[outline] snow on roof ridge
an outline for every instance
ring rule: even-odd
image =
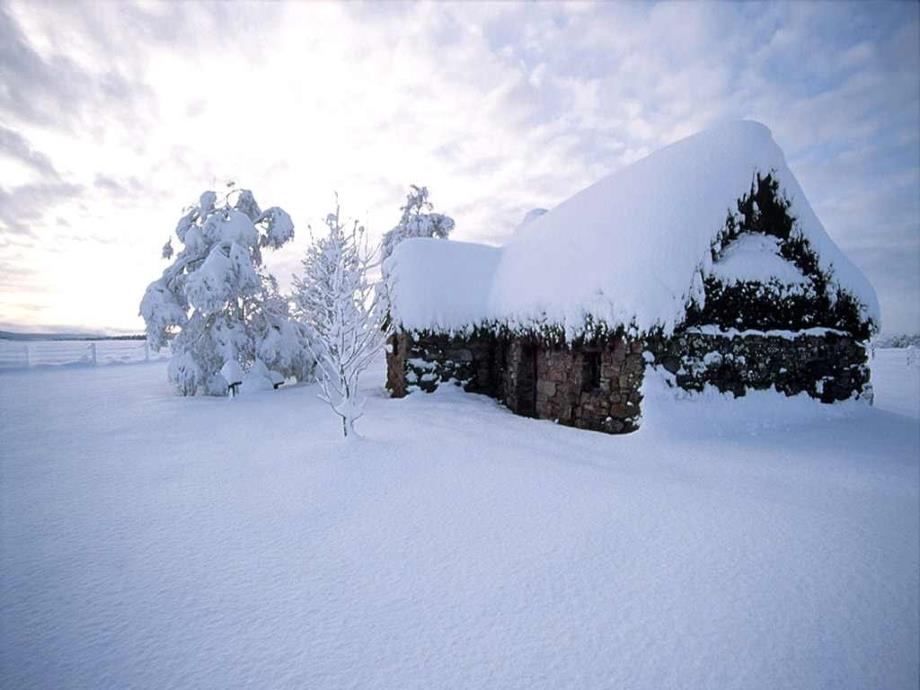
[[[833,282],[863,303],[863,317],[879,323],[878,301],[872,286],[829,237],[813,211],[767,126],[751,119],[724,123],[677,141],[605,177],[522,226],[504,247],[470,250],[471,243],[409,240],[401,244],[392,270],[402,284],[393,311],[406,328],[460,330],[484,321],[499,320],[516,327],[550,323],[563,327],[567,333],[577,334],[588,318],[612,326],[634,324],[640,331],[662,326],[668,332],[683,319],[690,295],[699,290],[699,272],[710,270],[712,242],[738,198],[748,191],[755,173],[774,172],[792,207],[798,228],[817,252],[822,270],[833,272]],[[435,303],[435,296],[461,300],[456,309]],[[453,281],[475,281],[474,287]],[[481,260],[486,266],[466,265]],[[444,245],[459,245],[456,252]]]
[[[486,320],[489,294],[501,252],[500,248],[478,243],[430,238],[413,238],[401,241],[384,265],[394,316],[408,328],[448,332],[461,330]]]

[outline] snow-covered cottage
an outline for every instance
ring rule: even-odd
[[[500,399],[516,413],[614,433],[635,430],[640,422],[641,385],[647,366],[662,367],[681,388],[700,391],[707,383],[740,396],[748,389],[774,388],[789,395],[804,392],[828,402],[870,393],[865,343],[879,325],[878,301],[872,286],[826,234],[767,127],[747,120],[721,126],[677,142],[605,178],[541,216],[536,214],[502,247],[429,239],[413,239],[401,243],[386,265],[396,331],[388,346],[388,389],[397,398],[417,389],[430,391],[448,380]]]

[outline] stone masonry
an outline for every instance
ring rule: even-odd
[[[443,383],[452,382],[471,392],[479,392],[496,396],[497,387],[493,380],[496,339],[490,336],[480,337],[451,336],[440,334],[426,334],[413,338],[401,331],[392,336],[387,342],[387,387],[393,397],[402,397],[416,389],[431,393]]]
[[[796,333],[747,332],[733,335],[699,328],[680,330],[669,338],[653,337],[639,341],[618,337],[580,345],[556,345],[524,337],[504,338],[486,332],[468,336],[398,333],[389,339],[387,387],[395,398],[417,390],[429,392],[448,382],[496,398],[517,414],[556,421],[561,424],[612,433],[630,432],[639,427],[642,400],[640,390],[647,361],[674,374],[676,385],[686,390],[699,391],[707,384],[740,397],[748,390],[774,387],[789,396],[804,392],[827,403],[871,393],[865,347],[854,337],[833,331],[818,334],[807,331]]]
[[[390,339],[387,352],[388,370],[387,386],[394,397],[401,397],[414,390],[430,392],[448,381],[469,391],[482,393],[498,399],[518,414],[557,421],[562,424],[613,433],[629,432],[638,427],[641,397],[639,392],[644,370],[641,342],[616,338],[585,346],[551,345],[541,341],[519,338],[505,339],[487,335],[464,337],[429,334],[411,336],[401,331]]]
[[[649,339],[648,350],[655,356],[655,361],[675,376],[677,385],[686,390],[700,390],[707,384],[740,397],[749,389],[765,389],[773,386],[788,396],[804,392],[825,402],[842,400],[869,392],[869,372],[865,347],[856,339],[848,335],[830,332],[816,336],[805,331],[795,334],[773,335],[769,332],[730,336],[696,332],[690,329],[666,339]]]
[[[641,397],[639,391],[643,376],[642,342],[629,342],[621,338],[614,339],[582,347],[537,345],[518,339],[511,343],[508,356],[508,375],[505,380],[505,403],[513,411],[575,427],[618,433],[632,431],[638,427]],[[529,370],[535,372],[535,388],[532,404],[529,399],[529,387],[520,383],[521,374]],[[590,367],[588,358],[595,360]]]

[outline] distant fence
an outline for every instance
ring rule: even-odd
[[[55,341],[26,341],[0,340],[0,369],[15,369],[42,366],[86,365],[90,366],[120,363],[135,363],[165,359],[169,357],[168,349],[157,352],[149,349],[145,340]]]

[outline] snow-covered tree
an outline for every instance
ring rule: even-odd
[[[384,324],[386,308],[382,284],[371,281],[369,273],[375,268],[374,253],[368,250],[364,228],[356,222],[347,227],[341,222],[339,206],[326,219],[327,234],[314,239],[302,262],[304,272],[294,280],[295,312],[312,331],[311,350],[317,362],[317,375],[321,390],[320,396],[341,418],[344,437],[354,437],[354,423],[362,415],[364,401],[358,392],[358,377],[380,352],[388,334]]]
[[[309,347],[312,335],[308,326],[293,316],[291,300],[279,292],[276,279],[270,274],[262,274],[262,289],[251,310],[249,324],[252,335],[251,347],[245,351],[247,361],[253,362],[253,367],[249,372],[250,379],[266,369],[285,378],[294,378],[300,381],[312,380],[315,366],[315,360]]]
[[[149,346],[158,350],[172,340],[172,357],[168,370],[169,377],[183,395],[226,393],[228,383],[220,373],[225,363],[233,361],[248,372],[256,361],[283,377],[306,378],[314,368],[308,347],[308,329],[291,318],[287,302],[278,294],[276,281],[262,269],[262,250],[279,248],[293,238],[294,226],[288,214],[277,206],[261,211],[250,190],[232,189],[218,202],[218,194],[208,190],[180,219],[174,232],[182,248],[174,254],[171,238],[163,248],[163,257],[174,260],[160,278],[149,285],[139,307],[145,321]]]
[[[431,212],[433,207],[429,200],[429,192],[427,187],[412,185],[405,205],[401,207],[402,215],[398,224],[384,235],[381,248],[382,259],[389,257],[398,243],[405,239],[420,237],[447,239],[455,224],[453,219],[446,215]]]

